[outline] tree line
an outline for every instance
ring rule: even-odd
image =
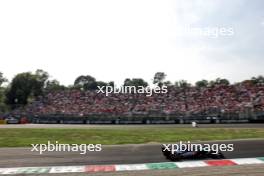
[[[53,91],[68,90],[72,89],[87,90],[96,90],[98,86],[113,86],[116,84],[112,81],[108,82],[99,81],[95,78],[89,75],[81,75],[76,78],[73,85],[67,86],[61,84],[58,80],[54,79],[50,79],[49,73],[43,70],[39,69],[34,72],[25,72],[15,75],[13,79],[9,82],[4,76],[2,72],[0,72],[0,113],[6,112],[12,109],[19,107],[24,106],[33,101],[39,96],[43,95],[47,92]],[[176,81],[174,84],[165,79],[167,75],[163,72],[156,72],[152,80],[152,84],[159,86],[163,86],[164,85],[170,87],[187,88],[193,86],[185,80]],[[196,82],[195,86],[199,88],[217,85],[219,84],[224,85],[228,85],[230,84],[229,80],[221,78],[217,78],[216,80],[201,80]],[[128,78],[124,80],[123,86],[134,86],[136,87],[141,86],[145,87],[149,86],[148,82],[141,78]],[[253,84],[264,83],[264,76],[259,76],[257,77],[253,77],[249,80],[245,80]],[[2,85],[5,83],[5,86]]]

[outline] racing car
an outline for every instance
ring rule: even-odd
[[[162,146],[162,152],[164,156],[168,159],[172,161],[178,161],[186,159],[209,159],[207,158],[216,159],[225,159],[224,155],[221,152],[215,153],[213,151],[209,151],[202,148],[196,151],[188,151],[187,149],[183,150],[178,150],[174,151],[166,149],[165,146]]]

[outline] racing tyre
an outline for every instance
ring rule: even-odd
[[[177,161],[181,160],[180,156],[174,154],[170,154],[168,158],[172,161]]]
[[[211,154],[211,158],[214,159],[225,159],[225,156],[221,153],[217,153],[219,154]]]

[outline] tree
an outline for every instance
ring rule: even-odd
[[[8,82],[7,81],[6,77],[5,79],[2,73],[0,71],[0,113],[3,112],[5,112],[7,109],[7,107],[5,103],[4,104],[5,96],[4,98],[5,87],[1,87],[4,82]]]
[[[44,86],[44,85],[49,78],[49,76],[48,72],[45,71],[41,69],[37,69],[35,73],[35,74],[37,81],[41,82],[42,84],[43,82],[43,88]]]
[[[197,81],[195,84],[196,86],[200,88],[203,87],[207,87],[209,84],[210,83],[206,80],[200,80],[202,81]]]
[[[146,87],[148,86],[148,83],[141,78],[135,78],[131,79],[127,78],[126,80],[125,78],[124,85],[125,86],[133,86],[137,87],[141,86]]]
[[[0,72],[0,88],[4,82],[8,82],[7,81],[6,77],[5,79],[2,72]]]
[[[34,96],[37,96],[43,94],[43,91],[46,86],[47,86],[47,81],[48,83],[49,76],[48,72],[45,71],[40,69],[37,69],[35,73],[36,74],[31,75],[35,78],[33,78],[34,82],[33,91]]]
[[[186,88],[191,87],[191,84],[189,83],[185,80],[180,80],[178,83],[180,88]]]
[[[36,80],[33,75],[29,72],[25,72],[27,73],[21,73],[15,76],[12,81],[6,93],[6,103],[14,107],[14,105],[19,105],[17,104],[23,105],[27,104],[29,96],[33,93],[33,90],[35,86]]]
[[[209,86],[212,87],[216,85],[216,82],[214,80],[210,80],[212,81],[209,81]]]
[[[166,81],[165,80],[164,85],[168,87],[173,85],[172,84],[170,81]]]
[[[217,78],[215,82],[216,84],[221,85],[229,85],[230,83],[227,79]]]
[[[66,86],[60,85],[59,80],[58,82],[55,78],[54,80],[48,80],[46,84],[45,90],[48,91],[49,91],[64,90],[68,88],[64,87]]]
[[[179,81],[175,81],[174,86],[174,87],[179,88],[180,86],[180,85]]]
[[[217,78],[216,80],[212,80],[209,82],[209,86],[222,85],[230,85],[230,83],[227,79]]]
[[[6,92],[6,103],[12,107],[13,108],[14,108],[18,106],[25,105],[28,103],[29,99],[33,99],[37,97],[38,96],[43,94],[44,87],[48,79],[48,73],[42,70],[37,70],[34,75],[30,72],[26,72],[18,74],[13,78]]]
[[[110,86],[114,88],[115,83],[113,82],[115,81],[110,81],[108,84],[108,86]]]
[[[227,79],[221,78],[217,78],[216,80],[211,82],[211,84],[220,85],[229,85],[230,83]]]
[[[82,75],[78,77],[77,77],[75,81],[74,82],[74,86],[77,88],[83,88],[85,90],[96,90],[97,88],[97,83],[95,78],[89,75],[86,76]]]
[[[8,109],[8,107],[5,102],[5,95],[4,97],[5,93],[4,95],[5,91],[5,88],[1,87],[0,88],[0,113],[6,112]]]
[[[153,81],[153,84],[159,84],[157,85],[161,87],[162,86],[165,79],[167,75],[163,72],[159,72],[155,73]]]
[[[264,77],[260,75],[261,76],[256,77],[252,77],[250,81],[254,84],[263,84],[264,82]]]

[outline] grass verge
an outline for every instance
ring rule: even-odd
[[[98,143],[106,145],[123,144],[135,144],[155,142],[161,143],[183,141],[227,140],[235,139],[262,138],[264,137],[264,129],[260,128],[252,128],[248,129],[242,128],[199,128],[195,129],[191,128],[134,128],[112,129],[104,129],[100,128],[96,129],[58,129],[54,128],[46,129],[12,129],[8,128],[4,129],[0,129],[0,147],[30,147],[30,144],[36,144],[47,143],[47,141],[63,143],[70,144],[94,144]]]

